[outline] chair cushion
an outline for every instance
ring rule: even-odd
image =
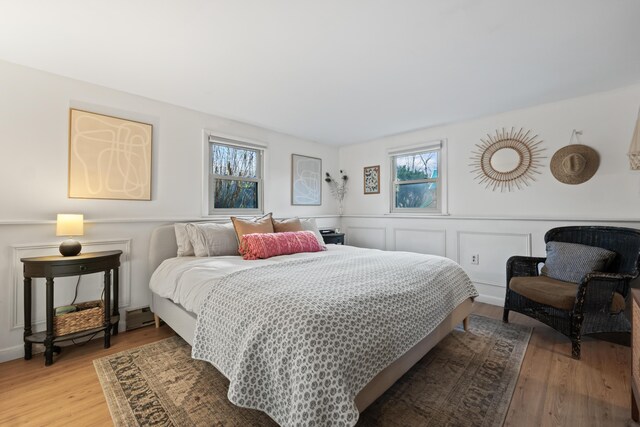
[[[513,277],[509,284],[510,289],[523,296],[535,302],[553,307],[562,310],[570,311],[574,306],[578,285],[574,283],[566,282],[558,280],[545,276],[534,276],[532,277]],[[625,298],[620,294],[615,291],[610,310],[614,314],[625,310]]]
[[[602,248],[578,244],[562,242],[551,241],[546,244],[547,257],[546,261],[541,271],[542,274],[551,278],[566,282],[580,283],[587,274],[596,271],[605,271],[607,267],[617,253]]]

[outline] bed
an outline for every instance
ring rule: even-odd
[[[477,292],[458,264],[444,258],[408,253],[388,252],[331,245],[326,252],[290,255],[255,261],[245,261],[238,257],[197,258],[193,257],[176,258],[177,245],[173,224],[156,228],[151,236],[149,256],[153,312],[192,346],[194,357],[211,363],[230,380],[229,399],[237,405],[263,410],[281,425],[354,425],[360,413],[381,395],[457,325],[467,322]],[[413,265],[420,265],[428,271],[436,271],[429,289],[436,289],[437,303],[424,298],[426,310],[410,309],[413,300],[422,300],[421,290],[402,284],[411,282],[407,272]],[[367,277],[367,270],[375,273],[357,285],[345,287],[338,271],[352,271],[352,277]],[[416,324],[414,320],[418,310],[438,319],[431,325]],[[311,328],[285,332],[289,316],[296,325],[315,322]],[[387,301],[404,301],[390,312],[382,313]],[[371,299],[369,287],[377,285],[386,292]],[[332,360],[364,361],[335,367]],[[353,328],[354,342],[347,343],[352,337],[343,331]],[[337,403],[346,396],[352,401],[341,406]],[[261,321],[253,321],[262,311],[264,315]],[[331,366],[331,372],[324,373],[326,366]],[[341,377],[335,381],[327,376]],[[246,283],[257,277],[253,284]]]

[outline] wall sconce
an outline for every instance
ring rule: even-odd
[[[75,236],[83,236],[83,214],[57,214],[56,232],[56,236],[68,236],[69,238],[61,243],[59,247],[60,253],[64,256],[74,256],[79,254],[82,248],[80,242],[70,237]]]

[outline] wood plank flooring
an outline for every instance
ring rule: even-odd
[[[570,344],[568,339],[542,324],[513,312],[510,321],[535,327],[504,426],[638,426],[630,420],[630,348],[598,340],[586,338],[582,347],[582,360],[577,361],[570,358]],[[121,334],[113,338],[111,349],[103,350],[101,340],[93,341],[81,347],[67,347],[52,366],[45,368],[42,356],[36,354],[31,361],[16,360],[0,364],[0,426],[107,426],[112,425],[106,402],[92,363],[93,359],[165,338],[174,334],[170,328],[164,326],[159,329],[149,327]],[[477,314],[500,319],[502,308],[479,303],[474,310]]]
[[[543,324],[518,313],[510,312],[510,322],[532,326],[534,330],[522,365],[520,374],[504,425],[516,427],[529,426],[637,426],[630,418],[630,374],[631,348],[587,337],[583,338],[581,360],[571,359],[571,347],[569,339]],[[477,303],[474,313],[499,319],[503,313],[500,307]]]
[[[59,356],[54,356],[54,364],[45,368],[43,354],[35,354],[30,362],[20,359],[0,364],[0,426],[112,426],[111,417],[101,387],[92,362],[94,359],[159,340],[175,334],[167,325],[158,329],[147,327],[129,332],[121,333],[111,339],[111,348],[103,349],[103,339],[96,339],[81,346],[65,347]]]

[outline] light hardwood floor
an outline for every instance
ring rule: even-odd
[[[523,363],[520,375],[504,426],[624,426],[637,425],[630,420],[630,348],[598,340],[586,338],[582,347],[582,361],[571,359],[569,340],[544,325],[513,312],[511,322],[530,325],[535,328]],[[0,364],[0,426],[111,426],[111,418],[91,360],[171,336],[174,332],[164,325],[159,329],[149,327],[121,334],[113,338],[111,349],[103,350],[99,339],[80,347],[66,348],[51,367],[45,367],[41,355],[35,355],[32,361],[16,360]],[[502,310],[498,307],[477,303],[475,313],[500,319]]]

